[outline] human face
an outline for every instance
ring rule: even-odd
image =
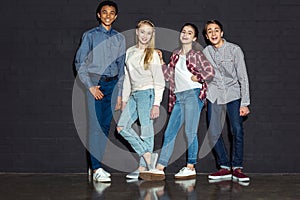
[[[183,27],[183,28],[180,34],[180,40],[182,44],[192,44],[193,41],[196,41],[197,38],[195,36],[195,30],[190,26],[187,26]]]
[[[208,26],[207,24],[206,33],[206,38],[209,40],[211,44],[217,48],[221,47],[223,43],[224,42],[222,38],[223,36],[223,32],[220,27],[216,24],[209,24]]]
[[[136,33],[139,45],[144,45],[142,46],[148,45],[153,36],[154,32],[154,28],[151,26],[147,24],[143,24],[138,28],[136,29]]]
[[[106,5],[102,7],[99,13],[97,13],[98,17],[101,21],[101,23],[107,31],[108,30],[111,28],[112,24],[115,20],[117,18],[116,11],[115,7],[107,5]]]

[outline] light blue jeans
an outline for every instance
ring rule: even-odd
[[[118,122],[118,127],[123,129],[118,133],[125,139],[126,139],[131,146],[140,157],[147,152],[153,152],[154,144],[154,135],[153,120],[150,119],[150,114],[154,101],[154,89],[149,89],[143,90],[133,92],[130,97],[127,103],[125,108],[122,113]],[[141,134],[138,134],[132,127],[133,123],[139,118]],[[140,160],[140,166],[147,166],[143,158],[142,157]]]
[[[185,133],[187,138],[188,146],[188,155],[187,164],[197,164],[198,142],[198,138],[197,134],[200,115],[204,103],[199,98],[200,88],[194,89],[176,93],[176,101],[169,120],[166,130],[164,134],[164,140],[163,145],[158,163],[166,167],[173,152],[176,137],[183,123],[185,123]]]

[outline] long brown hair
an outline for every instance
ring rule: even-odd
[[[153,34],[149,42],[149,44],[147,48],[145,48],[144,53],[145,54],[144,61],[144,69],[147,70],[149,69],[149,65],[153,58],[154,49],[155,45],[155,38]],[[138,24],[136,28],[138,29],[139,28],[144,24],[148,24],[149,26],[153,27],[153,31],[155,31],[154,28],[154,24],[149,20],[141,20]],[[135,39],[138,41],[138,38]],[[154,32],[153,33],[154,35]]]

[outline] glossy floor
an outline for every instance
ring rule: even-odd
[[[177,200],[188,199],[194,200],[199,199],[218,200],[229,199],[248,200],[252,199],[263,200],[265,199],[276,200],[300,199],[300,174],[250,174],[251,180],[250,185],[229,181],[217,182],[213,183],[209,183],[205,174],[198,174],[196,179],[178,181],[173,178],[173,175],[168,174],[165,181],[150,181],[146,182],[141,180],[135,181],[133,180],[129,181],[125,179],[125,174],[112,174],[112,179],[111,183],[93,183],[86,174],[0,174],[0,200],[15,200],[28,199],[32,200],[36,199],[40,200],[72,199],[103,199],[126,200],[155,200],[159,199],[170,200]]]

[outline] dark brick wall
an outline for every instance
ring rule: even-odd
[[[85,149],[77,134],[72,115],[72,91],[75,79],[72,66],[73,58],[83,32],[96,25],[95,12],[98,1],[60,0],[48,1],[26,0],[28,1],[6,0],[1,5],[0,58],[0,87],[1,91],[0,106],[0,121],[1,125],[0,138],[0,172],[84,172],[86,168],[86,158]],[[132,29],[140,19],[149,18],[159,27],[177,30],[186,22],[193,22],[202,28],[206,20],[216,18],[223,22],[226,39],[240,45],[244,51],[248,68],[251,91],[251,114],[245,123],[245,169],[250,172],[285,172],[292,173],[299,172],[300,166],[298,152],[300,144],[298,135],[300,130],[299,91],[299,33],[299,20],[300,2],[295,0],[263,0],[249,1],[227,0],[221,1],[171,0],[151,1],[133,0],[129,1],[117,1],[120,9],[119,17],[115,24],[115,28],[120,31]],[[197,168],[198,172],[209,172],[215,169],[214,157],[210,154],[199,161]],[[185,155],[168,167],[167,172],[175,172],[185,163]],[[199,136],[201,140],[205,131],[205,112],[203,112],[200,124]],[[156,136],[156,148],[160,148],[162,132]],[[113,134],[109,137],[123,147]],[[204,45],[202,36],[199,41]]]

